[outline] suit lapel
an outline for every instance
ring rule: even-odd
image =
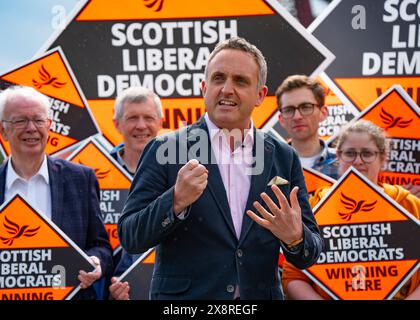
[[[3,204],[4,202],[5,196],[5,192],[6,176],[7,168],[9,161],[9,160],[3,164],[0,168],[0,204]]]
[[[252,205],[254,201],[261,201],[260,194],[265,190],[270,178],[271,169],[273,164],[273,153],[274,145],[266,140],[265,140],[262,132],[255,130],[255,141],[253,149],[253,155],[257,163],[257,167],[263,162],[262,172],[259,174],[253,174],[251,177],[251,185],[246,207],[244,214],[239,243],[239,245],[243,242],[251,227],[254,222],[246,213],[247,210],[251,210],[256,213],[256,209]],[[262,153],[258,152],[257,146],[264,146],[264,152]],[[261,158],[260,154],[265,155]]]
[[[208,178],[208,182],[207,187],[212,195],[219,209],[222,213],[229,228],[235,238],[237,238],[236,234],[228,201],[226,193],[220,173],[219,169],[217,164],[210,164],[206,166],[209,172]]]
[[[205,130],[207,139],[206,144],[208,151],[207,161],[204,165],[208,170],[208,182],[207,187],[215,202],[218,208],[222,214],[229,229],[236,239],[236,233],[234,227],[229,205],[226,193],[217,163],[211,147],[210,137],[204,117],[201,118],[201,119],[190,127],[187,140],[187,146],[188,152],[198,139],[197,137],[200,133],[200,138],[203,138],[202,134]]]
[[[61,168],[59,164],[55,162],[52,158],[48,156],[47,158],[48,164],[48,169],[50,182],[51,198],[52,220],[57,226],[61,228],[62,215],[63,201],[63,184],[64,182],[61,176]]]

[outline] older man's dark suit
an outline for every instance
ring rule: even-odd
[[[112,272],[112,249],[109,243],[107,234],[102,221],[99,203],[99,186],[93,170],[87,167],[74,164],[64,160],[47,157],[51,196],[51,207],[52,221],[84,251],[89,256],[96,256],[101,260],[102,275],[110,275]],[[5,187],[7,167],[10,161],[8,161],[0,167],[0,205],[4,202]],[[90,299],[95,298],[95,293],[92,287],[77,293],[76,298]]]
[[[156,139],[145,148],[118,226],[119,235],[122,246],[130,253],[142,252],[156,245],[156,258],[150,293],[152,299],[234,299],[234,287],[239,283],[241,299],[282,299],[283,295],[279,279],[278,262],[278,254],[281,245],[287,259],[301,269],[314,264],[323,247],[319,231],[307,199],[306,189],[300,164],[296,153],[288,146],[256,129],[255,134],[254,152],[256,143],[262,143],[264,157],[259,157],[257,161],[264,161],[263,173],[251,177],[251,187],[246,208],[256,211],[251,204],[256,200],[261,200],[259,194],[264,191],[274,200],[275,196],[267,184],[275,175],[291,181],[288,185],[280,186],[287,198],[293,186],[299,186],[299,200],[301,205],[304,227],[304,243],[296,253],[289,252],[283,243],[270,232],[257,224],[244,213],[240,239],[236,237],[225,189],[216,163],[205,165],[209,170],[208,184],[200,198],[188,208],[185,220],[181,220],[173,214],[173,193],[178,171],[183,164],[162,164],[157,162],[156,153],[162,151],[164,147],[169,146],[168,152],[178,152],[180,144],[191,151],[199,141],[197,133],[200,129],[208,131],[203,117],[196,123],[182,130]]]

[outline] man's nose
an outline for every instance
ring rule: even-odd
[[[234,90],[234,87],[232,81],[228,80],[227,79],[224,83],[223,87],[222,88],[222,92],[225,94],[232,94]]]
[[[299,119],[303,118],[302,114],[301,114],[299,109],[297,108],[294,109],[294,114],[292,118],[295,119]]]
[[[148,126],[146,126],[146,122],[144,118],[140,117],[136,123],[136,128],[140,129],[144,129]]]
[[[35,131],[37,130],[37,126],[36,128],[34,120],[32,120],[28,119],[28,123],[25,129],[27,130],[25,131]]]

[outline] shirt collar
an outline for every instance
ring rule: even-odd
[[[125,148],[123,144],[120,148],[121,149],[118,149],[116,153],[117,155],[117,159],[118,163],[122,165],[123,166],[125,166],[126,165],[122,157],[123,157],[125,150]]]
[[[322,148],[320,155],[320,161],[323,161],[327,159],[328,157],[328,150],[329,150],[327,145],[324,140],[320,139],[320,144]]]
[[[220,135],[223,134],[222,130],[213,122],[210,119],[207,112],[206,112],[204,116],[208,129],[210,136],[210,141],[213,142],[215,137]],[[243,142],[243,145],[249,147],[247,146],[252,146],[254,141],[254,127],[252,119],[251,120],[250,128],[248,129]]]
[[[128,167],[123,158],[123,157],[125,150],[125,145],[123,145],[117,150],[116,155],[117,153],[117,161],[130,175],[134,175],[135,173],[136,172],[131,172],[128,168]]]
[[[20,180],[25,181],[25,179],[24,179],[17,174],[13,167],[12,162],[12,156],[11,156],[7,167],[6,178],[6,188],[9,189],[13,184],[16,180]],[[49,183],[48,164],[46,155],[44,155],[44,158],[40,168],[38,171],[31,179],[36,176],[41,176],[48,185]]]
[[[329,156],[329,150],[328,146],[324,140],[320,139],[319,138],[319,142],[321,147],[322,148],[320,153],[318,154],[320,162],[326,160]],[[292,139],[289,139],[288,142],[289,145],[292,146]]]

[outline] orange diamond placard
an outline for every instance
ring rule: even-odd
[[[18,194],[3,204],[0,209],[0,300],[57,300],[70,299],[80,290],[78,277],[79,270],[91,271],[95,268],[90,264],[88,256],[50,220],[27,203],[24,198]]]
[[[303,167],[303,172],[305,180],[307,190],[310,195],[314,193],[318,188],[330,186],[334,184],[335,180],[324,174],[318,171],[308,167]]]
[[[130,300],[149,300],[149,292],[151,280],[152,278],[155,260],[155,249],[151,248],[137,259],[120,277],[119,280],[123,282],[127,281],[130,286]]]
[[[267,81],[269,92],[262,105],[255,109],[253,116],[255,127],[263,128],[277,111],[274,94],[280,78],[296,73],[318,76],[334,59],[333,54],[308,32],[302,26],[277,0],[175,0],[94,0],[81,1],[60,34],[54,34],[42,48],[46,50],[60,46],[66,54],[86,96],[103,135],[113,145],[120,143],[122,138],[113,125],[112,118],[115,98],[123,90],[131,86],[145,86],[152,90],[162,99],[163,111],[163,130],[170,131],[194,122],[204,114],[205,110],[201,89],[206,64],[210,53],[219,42],[234,36],[241,36],[257,46],[265,55],[269,71]]]
[[[318,130],[318,134],[321,138],[330,142],[335,135],[340,131],[341,127],[352,120],[359,112],[348,100],[328,77],[323,72],[317,79],[325,89],[325,105],[328,109],[328,115],[325,120],[320,123]]]
[[[76,79],[64,54],[60,48],[56,48],[47,52],[42,56],[20,66],[0,76],[0,90],[3,90],[10,86],[16,85],[31,86],[48,97],[50,101],[50,118],[53,120],[50,128],[50,134],[46,148],[46,152],[51,155],[62,152],[66,149],[95,134],[100,133],[98,128]],[[10,144],[1,137],[0,142],[3,155],[10,156]]]
[[[354,300],[376,300],[391,299],[420,266],[420,252],[417,245],[420,234],[420,223],[418,219],[408,212],[376,186],[351,167],[331,189],[313,210],[323,238],[325,246],[316,264],[303,271],[335,299]]]
[[[411,184],[416,185],[420,185],[420,109],[400,85],[394,85],[375,101],[354,120],[364,119],[372,122],[385,130],[391,147],[385,167],[382,171],[379,180],[385,183],[401,185]]]
[[[308,29],[313,34],[335,54],[336,58],[326,71],[331,80],[337,85],[355,107],[362,111],[387,90],[395,84],[400,84],[416,103],[420,105],[420,90],[419,35],[418,24],[419,18],[418,1],[337,0],[332,2],[329,8],[314,21]]]
[[[108,153],[95,139],[91,138],[84,143],[69,156],[67,160],[90,167],[94,170],[99,183],[100,193],[100,206],[104,223],[109,236],[110,242],[115,254],[121,248],[119,242],[117,230],[117,223],[120,216],[131,185],[132,178],[120,164],[114,159]]]

